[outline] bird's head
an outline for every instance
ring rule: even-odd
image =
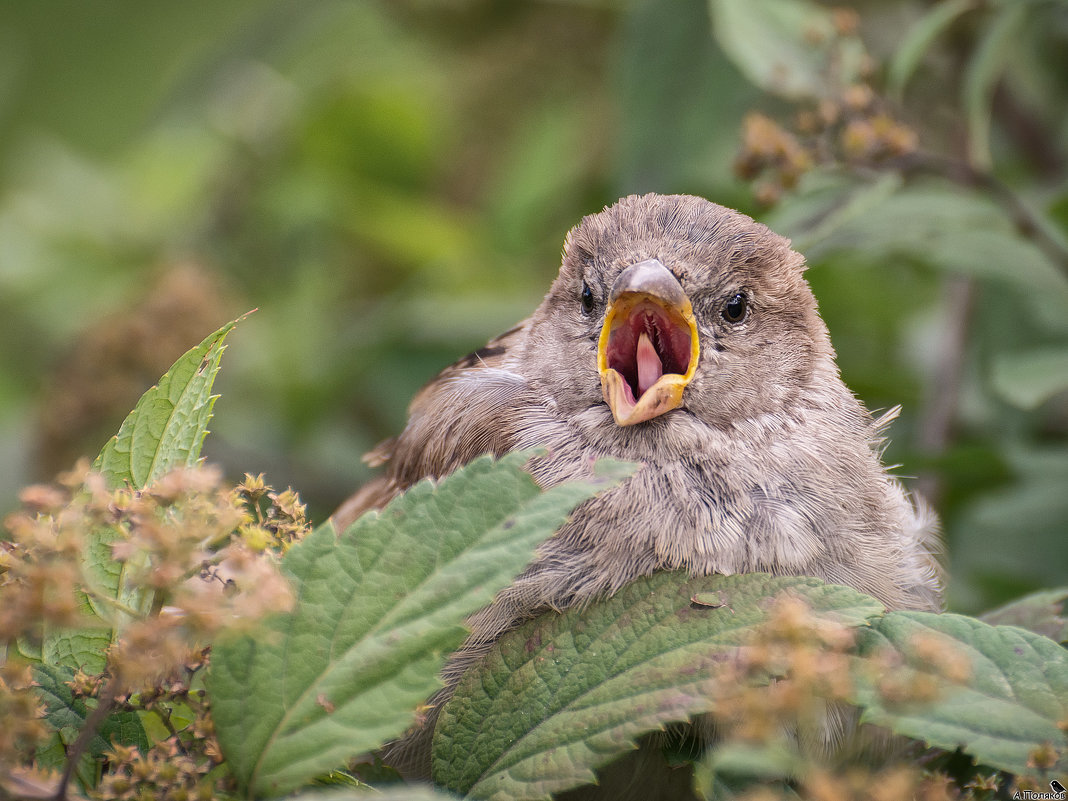
[[[648,195],[627,197],[600,213],[585,218],[567,235],[561,272],[534,317],[527,352],[536,382],[566,416],[614,423],[616,427],[639,430],[673,425],[691,416],[707,424],[724,426],[786,409],[808,383],[819,359],[833,370],[833,353],[810,289],[802,277],[803,257],[791,250],[789,241],[742,214],[697,197]]]

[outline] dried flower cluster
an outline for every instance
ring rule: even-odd
[[[102,779],[96,788],[84,788],[97,798],[208,798],[225,786],[226,772],[215,770],[221,762],[204,693],[198,686],[211,641],[221,632],[245,629],[268,613],[290,609],[294,596],[278,568],[279,555],[308,531],[303,504],[292,490],[277,493],[259,476],[227,489],[215,468],[175,470],[144,490],[107,490],[103,477],[82,467],[60,477],[58,486],[30,487],[21,494],[23,508],[4,521],[11,539],[0,550],[0,643],[8,652],[0,684],[0,715],[6,723],[0,738],[0,772],[20,764],[26,768],[49,731],[28,663],[40,658],[71,662],[48,652],[49,635],[67,628],[95,632],[111,643],[98,661],[107,666],[100,675],[75,674],[69,685],[76,698],[92,699],[90,721],[124,709],[153,714],[163,733],[145,754],[130,744],[114,743],[105,756]],[[61,798],[67,780],[28,771],[36,785],[53,781]]]
[[[896,117],[889,102],[875,91],[870,81],[873,65],[856,36],[860,19],[854,10],[841,8],[833,10],[834,40],[829,43],[816,36],[811,45],[835,53],[834,43],[847,41],[859,51],[860,68],[855,78],[845,81],[839,64],[832,57],[827,64],[827,85],[824,96],[800,106],[792,125],[785,127],[763,114],[753,111],[743,120],[742,145],[735,162],[735,171],[743,180],[756,181],[754,189],[758,202],[768,206],[776,203],[784,191],[794,188],[803,174],[816,165],[844,164],[854,168],[879,168],[916,151],[919,142],[915,130]]]
[[[258,552],[268,548],[282,552],[301,539],[307,531],[306,508],[295,491],[290,488],[280,494],[267,486],[262,473],[254,477],[246,473],[245,480],[235,488],[239,497],[253,519],[243,525],[241,535],[248,546]]]
[[[80,620],[78,600],[74,590],[85,583],[83,563],[87,532],[104,525],[112,515],[103,499],[107,495],[98,476],[87,481],[84,492],[79,489],[85,470],[60,475],[60,487],[34,486],[27,488],[20,494],[23,510],[8,517],[4,524],[11,538],[4,544],[4,559],[0,576],[0,642],[11,642],[26,637],[40,638],[43,627],[49,625],[60,627],[76,625]],[[80,502],[74,504],[71,495],[79,492]]]
[[[205,691],[197,685],[208,658],[208,649],[192,654],[189,662],[160,686],[145,689],[135,696],[128,695],[117,700],[119,706],[131,710],[153,713],[170,735],[153,744],[145,754],[136,748],[117,744],[107,753],[108,771],[91,797],[110,801],[119,799],[173,801],[217,798],[221,793],[234,790],[232,779],[225,771],[219,769],[223,761],[217,741]],[[175,723],[180,714],[183,719],[181,726]]]
[[[764,742],[778,734],[784,726],[823,729],[830,703],[848,699],[853,687],[850,650],[855,638],[851,629],[816,618],[803,600],[787,595],[775,601],[770,618],[748,645],[739,651],[739,657],[732,667],[734,673],[724,685],[733,689],[722,705],[723,717],[734,722],[732,727],[733,737],[752,742]]]
[[[801,176],[815,165],[845,164],[854,168],[881,168],[917,151],[918,136],[913,128],[896,118],[889,109],[889,104],[867,84],[855,84],[833,99],[825,99],[798,112],[793,128],[785,127],[759,112],[750,112],[743,121],[742,145],[735,162],[735,174],[746,180],[759,180],[754,188],[759,202],[766,205],[776,203],[783,191],[794,188]]]
[[[841,765],[839,739],[845,729],[857,725],[853,709],[848,704],[858,680],[875,687],[886,704],[930,703],[941,685],[935,678],[962,683],[970,677],[969,658],[940,638],[923,636],[910,641],[910,649],[925,669],[908,668],[898,653],[882,653],[860,660],[855,653],[855,630],[814,615],[804,600],[788,595],[775,600],[770,617],[717,682],[725,695],[717,701],[717,719],[729,742],[799,755],[793,763],[802,770],[798,780],[803,797],[815,801],[937,801],[954,798],[988,798],[998,787],[997,777],[977,777],[960,794],[953,780],[936,770],[921,770],[915,762],[883,758],[881,765],[874,754],[894,754],[882,732],[861,730],[850,737],[858,751],[870,750],[866,758]],[[747,801],[770,801],[798,797],[794,789],[780,792],[765,785],[746,794]]]
[[[754,188],[759,202],[769,206],[777,201],[783,190],[794,188],[801,176],[814,165],[813,155],[794,133],[790,132],[766,115],[756,112],[749,112],[743,120],[742,145],[734,166],[736,174],[743,179],[750,181],[762,179]]]
[[[43,708],[31,689],[33,684],[32,674],[28,666],[12,662],[0,665],[0,720],[5,722],[0,728],[0,775],[14,766],[28,761],[37,745],[48,733],[42,720]]]

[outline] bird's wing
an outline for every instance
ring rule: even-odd
[[[504,333],[491,340],[484,346],[474,351],[441,371],[417,392],[409,406],[409,419],[436,407],[437,398],[441,391],[442,386],[458,379],[470,379],[477,380],[482,371],[507,370],[514,364],[517,351],[530,325],[529,317]],[[375,453],[385,444],[399,439],[399,437],[390,439],[376,447],[371,453]]]
[[[529,318],[443,370],[417,393],[409,407],[409,420],[402,433],[381,443],[365,456],[364,460],[372,466],[386,465],[386,473],[367,484],[342,504],[331,518],[339,532],[368,509],[381,508],[395,496],[423,478],[440,478],[482,454],[502,455],[514,447],[516,422],[524,404],[532,401],[534,397],[526,380],[518,371],[518,353],[530,324]]]

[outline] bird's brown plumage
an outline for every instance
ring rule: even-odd
[[[875,421],[841,381],[828,334],[803,273],[804,263],[787,240],[744,215],[694,196],[628,196],[600,213],[586,217],[567,236],[560,273],[533,315],[477,352],[443,371],[414,398],[405,431],[373,451],[372,460],[386,465],[385,475],[363,488],[334,515],[341,527],[369,508],[377,508],[422,478],[443,476],[478,455],[540,445],[548,451],[528,466],[543,487],[588,474],[594,458],[608,456],[644,464],[631,479],[580,506],[557,535],[544,543],[529,568],[488,607],[474,617],[469,642],[445,671],[449,686],[502,632],[539,611],[577,605],[660,568],[724,574],[755,571],[814,576],[871,594],[893,609],[938,609],[942,600],[933,521],[881,464],[881,430],[892,414]],[[597,365],[597,346],[610,290],[622,270],[644,260],[656,260],[675,276],[692,305],[700,341],[700,360],[678,408],[634,425],[617,425],[603,395]],[[741,321],[726,318],[725,305],[741,293],[748,303]]]

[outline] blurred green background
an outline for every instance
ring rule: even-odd
[[[886,458],[931,498],[945,522],[952,607],[973,612],[1031,589],[1068,583],[1068,8],[1065,2],[871,0],[830,9],[797,0],[343,1],[5,2],[0,3],[0,473],[0,512],[14,508],[18,489],[96,453],[140,395],[179,354],[232,317],[259,308],[230,338],[207,455],[237,477],[246,470],[300,490],[319,520],[370,474],[358,457],[404,424],[407,400],[434,372],[530,313],[555,275],[564,233],[582,217],[631,192],[690,192],[751,213],[791,237],[803,252],[847,382],[873,410],[903,405]],[[814,136],[745,139],[745,120],[754,110]],[[735,174],[749,152],[751,173],[770,166],[755,183]],[[916,140],[887,157],[883,143]],[[848,94],[861,84],[874,100]]]

